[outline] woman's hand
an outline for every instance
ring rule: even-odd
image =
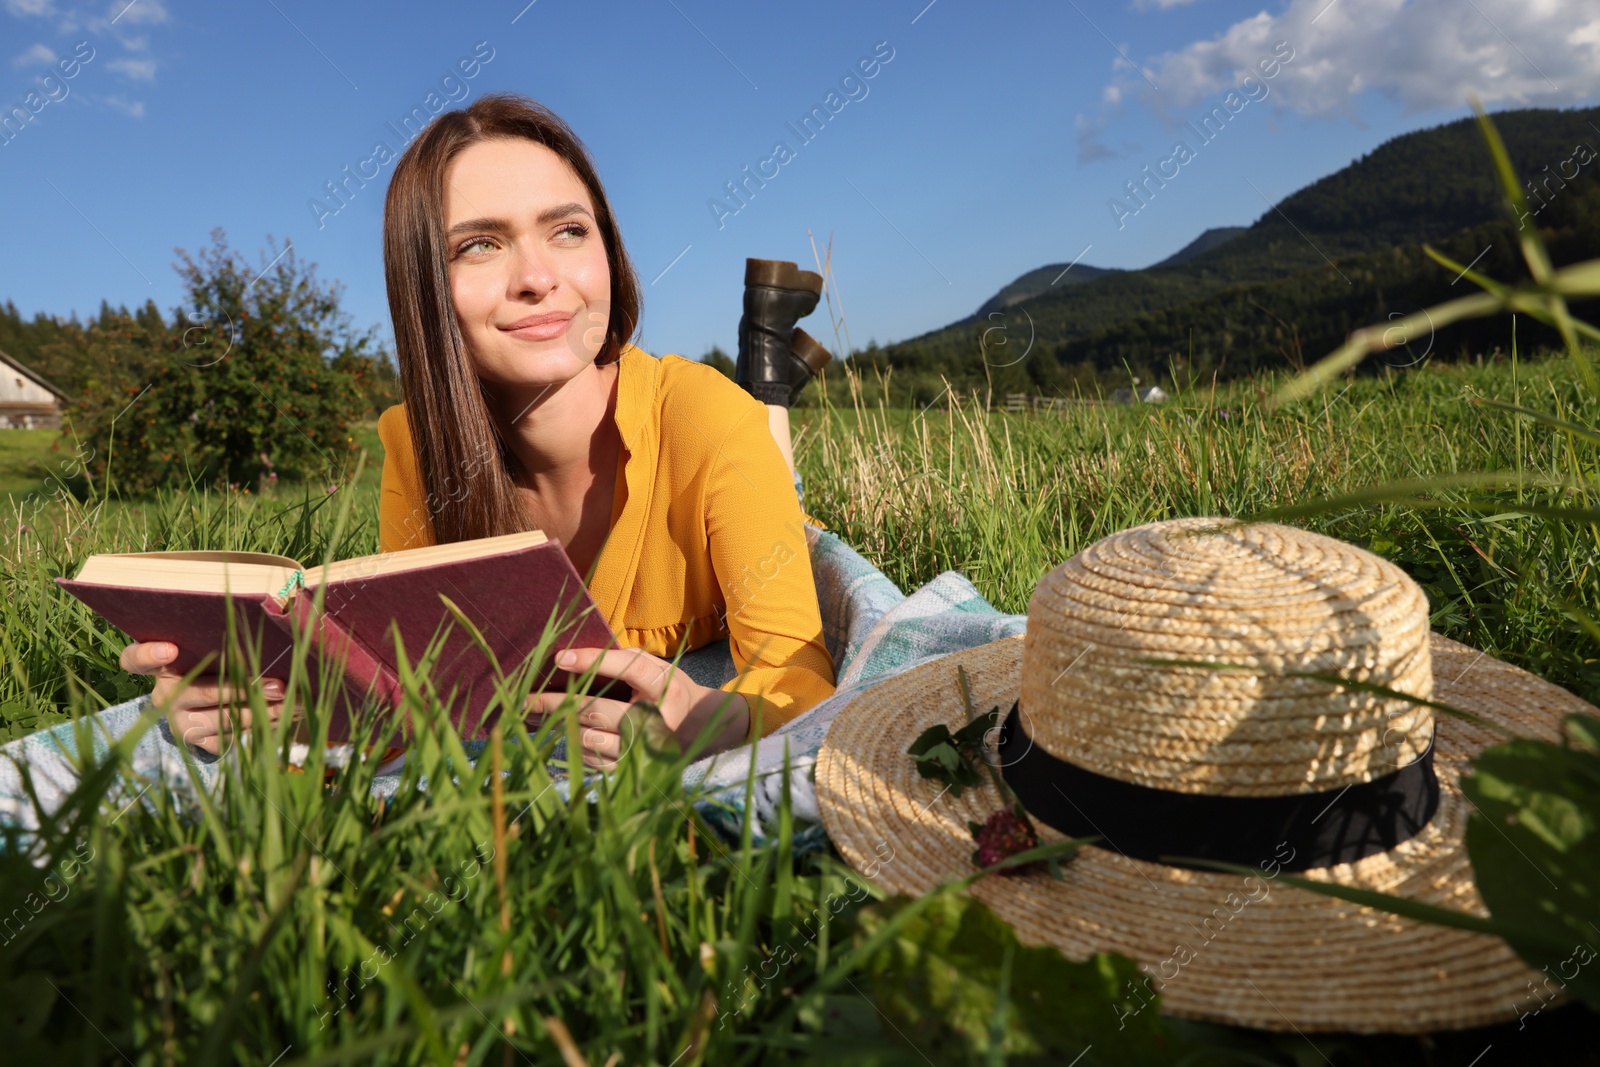
[[[685,750],[710,728],[716,731],[701,752],[706,756],[744,742],[749,731],[750,713],[748,701],[741,695],[701,686],[665,660],[638,649],[578,648],[565,651],[557,657],[557,666],[578,676],[593,666],[596,676],[620,680],[634,687],[633,702],[648,701],[658,706],[662,718]],[[621,756],[620,722],[631,704],[620,700],[598,697],[583,699],[577,721],[582,728],[583,761],[586,766],[610,770]],[[528,696],[529,726],[535,728],[544,716],[554,713],[568,695],[563,692],[545,691]]]
[[[243,692],[220,681],[216,675],[198,677],[187,687],[183,686],[183,675],[169,666],[178,654],[178,648],[169,642],[145,642],[128,645],[120,655],[120,665],[131,673],[154,675],[157,679],[150,698],[156,705],[165,708],[172,735],[182,741],[215,755],[220,752],[224,738],[251,726],[252,714]],[[271,721],[275,723],[282,711],[284,690],[282,680],[262,679],[261,687]]]

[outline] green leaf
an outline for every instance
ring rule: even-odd
[[[946,725],[938,724],[923,731],[907,750],[908,754],[916,758],[920,758],[937,746],[946,745],[953,747],[954,739]]]
[[[1585,715],[1573,715],[1568,718],[1566,724],[1568,736],[1574,746],[1595,754],[1600,754],[1600,719]]]
[[[1517,739],[1483,751],[1461,788],[1477,809],[1469,821],[1466,840],[1479,891],[1495,920],[1532,933],[1532,937],[1508,933],[1506,938],[1521,957],[1592,1008],[1600,1009],[1600,862],[1600,754],[1532,739]],[[1572,716],[1568,728],[1578,737],[1593,737],[1600,728],[1600,721],[1590,716]]]
[[[952,796],[960,796],[963,788],[982,785],[982,776],[946,725],[938,724],[923,731],[907,750],[922,777],[945,782]],[[963,732],[971,728],[971,723]]]
[[[998,706],[977,717],[952,735],[957,747],[977,758],[981,758],[985,739],[989,731],[993,729],[998,716]]]
[[[980,901],[954,893],[932,903],[867,960],[863,973],[871,994],[892,1032],[937,1064],[988,1062],[1110,1064],[1169,1064],[1191,1051],[1173,1034],[1159,1012],[1159,996],[1132,960],[1104,952],[1081,962],[1070,961],[1052,946],[1023,947],[1012,928]],[[911,903],[902,896],[865,907],[859,917],[860,936],[869,936]]]

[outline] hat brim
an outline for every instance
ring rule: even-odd
[[[1108,950],[1136,960],[1173,1015],[1264,1029],[1411,1032],[1463,1028],[1508,1020],[1535,973],[1497,938],[1410,920],[1274,881],[1271,862],[1254,880],[1126,858],[1105,840],[1061,867],[1063,882],[1045,872],[982,878],[968,890],[1014,927],[1023,943],[1053,945],[1075,960]],[[992,785],[967,790],[955,798],[940,783],[920,777],[905,750],[924,729],[942,722],[955,729],[966,721],[955,668],[965,667],[976,712],[1010,708],[1020,691],[1024,634],[943,657],[877,684],[850,702],[833,721],[818,757],[815,776],[822,823],[847,862],[889,892],[916,896],[974,872],[969,821],[980,822],[1003,805]],[[1463,837],[1471,805],[1457,785],[1473,756],[1503,738],[1489,729],[1440,713],[1436,719],[1435,766],[1441,788],[1438,812],[1422,832],[1393,849],[1350,864],[1301,872],[1304,877],[1372,889],[1480,915],[1487,914],[1475,887]],[[1452,640],[1432,634],[1434,697],[1515,734],[1556,742],[1564,715],[1596,709],[1553,684]],[[1045,842],[1064,837],[1040,824]]]

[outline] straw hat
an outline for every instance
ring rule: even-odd
[[[1456,784],[1472,758],[1501,735],[1418,704],[1303,676],[1324,672],[1459,707],[1507,731],[1554,741],[1565,714],[1596,710],[1551,683],[1429,631],[1427,597],[1403,571],[1363,549],[1320,535],[1276,524],[1187,519],[1147,524],[1100,540],[1043,577],[1030,604],[1027,633],[943,657],[869,688],[838,713],[819,754],[815,780],[823,823],[845,859],[890,892],[915,895],[974,872],[971,822],[981,823],[1006,803],[989,783],[952,797],[938,781],[921,778],[906,748],[929,726],[967,722],[955,668],[965,667],[976,713],[1001,708],[993,759],[1046,841],[1100,836],[1061,868],[1064,883],[1043,872],[981,878],[969,890],[1011,924],[1025,943],[1054,945],[1071,959],[1109,950],[1135,959],[1171,1014],[1273,1030],[1429,1031],[1505,1021],[1535,974],[1499,939],[1399,918],[1274,881],[1283,872],[1382,891],[1483,915],[1462,838],[1471,806]],[[1227,861],[1259,871],[1253,878],[1197,867],[1193,858]],[[1233,664],[1246,669],[1148,664],[1140,659]]]

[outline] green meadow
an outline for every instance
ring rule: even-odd
[[[1595,1017],[1577,1004],[1484,1030],[1414,1037],[1259,1033],[1145,1014],[1123,1027],[1115,1006],[1136,974],[1130,961],[1106,955],[1082,963],[1018,944],[1010,930],[955,892],[889,901],[827,853],[796,854],[786,796],[776,833],[728,839],[711,827],[678,776],[692,756],[647,741],[587,793],[560,785],[546,762],[560,727],[503,726],[474,769],[429,686],[422,651],[405,685],[419,729],[399,797],[380,803],[368,794],[373,765],[356,760],[325,778],[318,744],[304,773],[286,770],[287,732],[248,743],[215,792],[133,791],[114,784],[118,756],[91,768],[74,799],[33,836],[12,835],[0,860],[0,1041],[17,1063],[399,1064],[1054,1063],[1466,1064],[1488,1044],[1521,1062],[1597,1062],[1593,1043],[1572,1044]],[[1162,405],[1083,405],[1042,415],[986,412],[968,397],[925,410],[893,406],[883,383],[835,370],[824,406],[795,409],[796,448],[810,512],[910,592],[945,569],[963,572],[1000,611],[1023,613],[1041,575],[1099,537],[1138,523],[1187,515],[1272,516],[1354,542],[1397,562],[1428,591],[1434,627],[1593,699],[1600,685],[1587,618],[1600,616],[1597,530],[1540,518],[1539,507],[1593,508],[1594,450],[1562,430],[1486,407],[1484,398],[1536,408],[1583,425],[1600,424],[1600,404],[1561,357],[1471,367],[1431,364],[1337,380],[1307,399],[1272,408],[1273,378],[1178,393]],[[254,548],[310,560],[375,552],[379,446],[370,425],[356,435],[361,474],[331,494],[321,485],[226,493],[192,487],[129,500],[74,497],[52,482],[52,434],[0,433],[0,486],[11,501],[0,546],[0,736],[11,739],[130,698],[149,686],[115,667],[124,639],[51,584],[95,551]],[[1372,486],[1489,470],[1565,480],[1560,488],[1406,490],[1394,501],[1358,497]]]
[[[1595,461],[1565,434],[1483,408],[1483,397],[1549,410],[1581,423],[1600,421],[1600,407],[1578,387],[1564,358],[1483,366],[1431,364],[1347,380],[1313,399],[1273,412],[1267,402],[1279,380],[1270,378],[1182,393],[1160,405],[1080,405],[1040,415],[986,411],[971,397],[925,409],[891,406],[884,384],[844,375],[828,391],[845,402],[794,409],[794,438],[809,511],[909,593],[944,570],[960,570],[1000,612],[1024,613],[1040,576],[1101,536],[1142,523],[1188,515],[1263,516],[1390,483],[1486,470],[1587,479]],[[135,500],[80,501],[51,482],[54,433],[35,430],[0,436],[0,473],[12,511],[4,533],[6,634],[24,660],[59,666],[0,679],[0,704],[46,718],[65,708],[68,667],[85,637],[109,654],[122,640],[91,614],[41,588],[50,577],[70,574],[92,552],[232,548],[319,559],[328,549],[340,497],[319,485],[286,485],[263,492],[171,491]],[[1500,493],[1503,509],[1475,514],[1378,501],[1285,519],[1367,548],[1402,565],[1430,595],[1435,629],[1538,673],[1587,698],[1600,696],[1600,678],[1584,627],[1558,607],[1567,603],[1600,614],[1596,540],[1566,536],[1515,509],[1531,491]],[[374,423],[354,431],[363,456],[333,558],[377,551],[376,499],[383,458]],[[1440,505],[1484,496],[1447,490],[1430,494]]]

